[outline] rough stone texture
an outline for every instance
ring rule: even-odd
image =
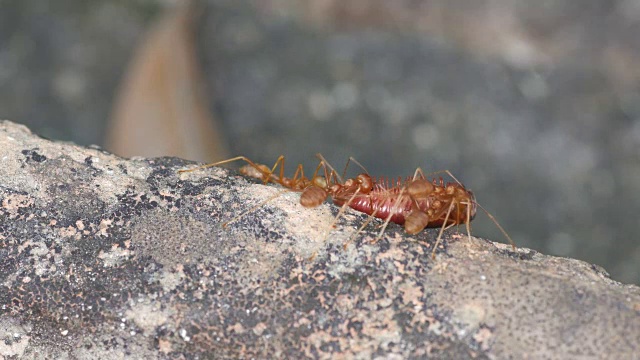
[[[77,358],[420,358],[602,358],[631,359],[640,356],[640,287],[614,282],[601,268],[576,260],[551,257],[523,248],[514,251],[505,245],[449,232],[434,261],[429,255],[436,235],[435,229],[407,237],[399,226],[392,225],[378,244],[368,244],[376,229],[366,229],[346,251],[342,247],[366,217],[350,211],[331,229],[337,207],[327,204],[311,210],[300,207],[297,193],[285,193],[224,227],[220,224],[280,193],[280,188],[258,184],[220,167],[179,175],[175,171],[190,164],[175,158],[125,160],[96,149],[51,142],[34,136],[23,126],[4,121],[0,126],[0,340],[0,354],[8,359]]]
[[[501,219],[518,243],[545,253],[582,259],[606,267],[616,280],[640,285],[640,244],[636,239],[640,206],[640,67],[640,8],[637,1],[623,0],[502,1],[400,0],[203,0],[203,14],[199,20],[198,49],[212,111],[221,121],[233,154],[243,154],[262,162],[272,162],[283,153],[291,163],[310,163],[317,151],[340,166],[353,155],[374,174],[410,176],[418,165],[431,171],[449,169],[477,193],[479,201]],[[170,0],[115,0],[0,1],[0,117],[22,122],[46,137],[83,144],[102,144],[113,98],[132,53],[155,18]],[[474,227],[487,236],[498,240],[500,234],[490,222],[478,219]]]

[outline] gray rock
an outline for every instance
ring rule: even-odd
[[[528,0],[477,0],[471,5],[464,1],[368,0],[353,6],[348,1],[324,0],[295,1],[201,0],[203,13],[196,20],[197,52],[213,116],[219,119],[232,154],[243,154],[263,163],[273,162],[282,153],[290,163],[309,163],[318,151],[339,168],[353,155],[373,174],[409,176],[419,166],[428,172],[449,169],[478,195],[478,200],[504,223],[518,244],[549,254],[573,257],[604,266],[615,280],[640,285],[640,242],[635,241],[640,210],[640,104],[639,40],[640,12],[636,1],[578,0],[549,1],[540,7]],[[37,134],[81,144],[101,144],[109,126],[106,121],[130,57],[146,39],[145,32],[174,1],[56,0],[3,1],[0,13],[0,116],[25,123]],[[502,236],[492,223],[481,218],[473,223],[477,232],[495,240]]]
[[[509,246],[448,231],[434,261],[429,257],[438,230],[407,236],[399,226],[391,225],[378,243],[370,244],[376,233],[375,225],[367,227],[345,251],[343,247],[366,217],[350,210],[332,227],[338,208],[327,203],[313,210],[300,207],[297,193],[286,192],[263,204],[282,190],[275,186],[264,186],[220,167],[178,175],[175,171],[191,164],[175,158],[125,160],[97,149],[47,141],[31,134],[27,128],[6,121],[0,124],[0,339],[0,354],[6,358],[395,358],[598,358],[632,359],[640,356],[640,287],[613,282],[604,270],[581,261],[546,256],[528,249],[512,250]],[[225,229],[220,223],[234,219]]]

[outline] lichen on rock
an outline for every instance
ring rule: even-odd
[[[375,226],[367,227],[346,250],[342,247],[366,217],[351,210],[330,228],[338,209],[329,203],[312,210],[301,207],[298,194],[287,192],[224,227],[220,226],[281,190],[274,186],[264,186],[220,167],[179,175],[176,170],[190,166],[187,161],[171,158],[126,160],[97,149],[49,141],[36,137],[25,128],[7,121],[0,123],[0,293],[0,354],[9,358],[74,357],[199,358],[424,358],[633,358],[640,350],[640,287],[613,282],[602,269],[576,260],[550,257],[522,247],[516,251],[501,244],[448,231],[434,261],[429,257],[438,230],[407,236],[401,227],[390,226],[381,240],[371,245]]]

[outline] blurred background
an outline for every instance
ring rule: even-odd
[[[429,172],[447,168],[477,195],[477,200],[499,220],[518,245],[554,255],[578,258],[604,267],[617,281],[640,284],[640,242],[636,236],[640,199],[640,0],[562,0],[551,2],[511,1],[325,0],[208,0],[186,9],[184,2],[155,0],[85,1],[0,0],[0,118],[25,124],[44,137],[86,145],[97,144],[124,156],[176,155],[205,162],[241,154],[270,165],[281,153],[287,157],[287,170],[302,162],[311,172],[317,163],[314,154],[320,152],[339,169],[353,155],[374,175],[409,176],[418,166]],[[506,242],[493,223],[481,214],[473,222],[473,235]]]

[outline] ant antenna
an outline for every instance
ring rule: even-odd
[[[188,169],[181,169],[176,172],[181,173],[183,173],[192,172],[197,170],[204,169],[215,166],[233,162],[235,161],[242,160],[253,166],[257,169],[258,169],[258,167],[255,163],[244,156],[238,156],[236,157],[216,162],[205,164],[194,168]]]
[[[484,211],[486,215],[490,218],[502,233],[509,241],[511,245],[513,250],[516,251],[516,246],[513,240],[512,239],[491,213],[490,213],[482,206],[476,201],[475,203],[478,207]]]
[[[350,162],[354,162],[357,165],[367,174],[369,174],[369,173],[365,167],[353,157],[349,157],[349,158],[346,163],[342,174],[343,177],[346,177],[346,173],[348,166]]]
[[[316,156],[316,157],[320,159],[320,161],[326,165],[337,178],[340,184],[342,184],[344,183],[343,179],[336,171],[333,167],[324,157],[321,153],[317,153]]]

